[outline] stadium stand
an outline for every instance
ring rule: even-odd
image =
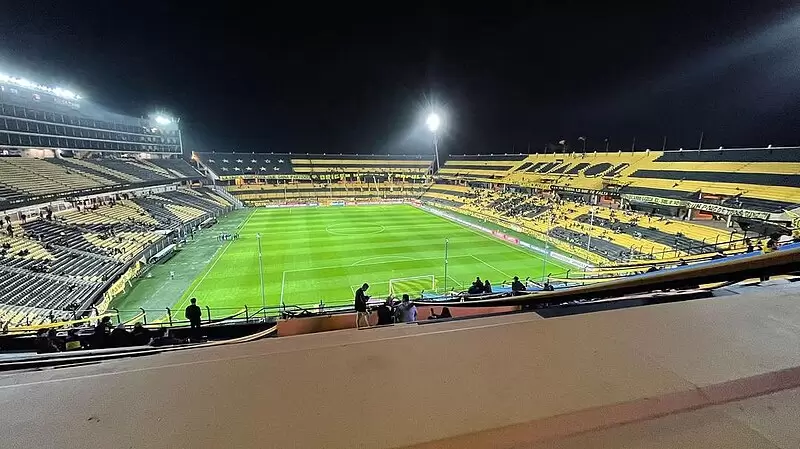
[[[590,249],[589,259],[604,263],[635,259],[668,259],[723,250],[743,249],[745,237],[762,240],[767,232],[796,223],[800,204],[800,148],[768,148],[691,151],[542,154],[453,157],[445,163],[435,182],[420,198],[443,207],[493,220],[508,226],[518,227],[538,238],[561,240],[567,250],[575,253],[577,247]],[[753,224],[771,222],[775,225],[758,227]],[[747,236],[748,227],[760,234]]]
[[[239,199],[251,205],[260,205],[285,202],[322,202],[355,200],[400,199],[420,196],[430,184],[429,177],[432,161],[418,156],[321,155],[210,153],[194,153],[194,159],[215,178],[226,184],[226,188]]]
[[[217,214],[230,207],[230,203],[206,188],[189,189],[181,188],[136,196],[132,194],[115,195],[76,202],[73,208],[60,212],[42,214],[9,223],[0,237],[0,321],[11,326],[32,325],[71,317],[93,304],[117,274],[155,244],[175,240],[164,233]]]
[[[112,191],[123,187],[130,188],[138,185],[199,179],[202,175],[184,161],[177,159],[165,159],[154,161],[137,160],[58,158],[0,157],[0,207],[18,206],[60,197],[76,196],[86,193]]]

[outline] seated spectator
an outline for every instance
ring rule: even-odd
[[[120,323],[116,328],[114,328],[110,335],[110,347],[124,347],[129,346],[133,344],[133,339],[131,335],[125,328],[124,324]]]
[[[484,284],[483,287],[483,293],[487,294],[492,293],[492,287],[489,280],[487,279]]]
[[[469,294],[479,294],[483,293],[484,286],[483,283],[479,277],[477,277],[475,281],[472,284],[468,291]]]
[[[554,291],[554,288],[550,282],[549,284],[549,280],[547,281],[546,281],[543,287],[543,291]]]
[[[521,292],[526,291],[526,289],[525,285],[521,282],[517,276],[515,276],[512,283],[511,287],[512,291],[515,295],[520,293]]]
[[[410,302],[409,294],[403,294],[401,303],[398,307],[401,322],[413,322],[417,320],[417,310],[415,305]]]
[[[109,329],[111,325],[110,317],[104,316],[96,325],[92,337],[91,344],[91,348],[94,349],[103,348],[107,346],[109,333]]]
[[[393,323],[393,313],[392,309],[393,303],[393,297],[390,295],[383,304],[377,307],[377,312],[378,320],[377,325],[387,325]]]
[[[133,329],[131,333],[134,345],[147,345],[150,340],[150,331],[143,326],[141,322],[136,322]]]

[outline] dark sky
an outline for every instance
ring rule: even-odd
[[[67,85],[116,111],[140,116],[158,107],[182,117],[186,145],[193,149],[292,152],[420,153],[430,150],[431,137],[422,130],[426,105],[437,103],[447,118],[441,146],[451,153],[525,152],[565,138],[576,146],[578,136],[587,136],[590,149],[609,137],[613,148],[630,148],[635,136],[638,148],[661,148],[663,135],[669,136],[668,147],[696,147],[701,130],[705,132],[705,146],[800,145],[800,12],[789,2],[704,1],[636,2],[617,6],[595,2],[562,1],[523,7],[524,3],[475,2],[475,6],[429,2],[333,4],[329,6],[288,2],[228,6],[224,3],[118,2],[15,2],[0,11],[0,71],[28,74],[32,79]]]

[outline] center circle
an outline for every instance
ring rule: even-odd
[[[332,235],[345,236],[357,236],[378,234],[385,231],[385,227],[382,225],[360,225],[338,224],[333,225],[326,226],[326,231]]]

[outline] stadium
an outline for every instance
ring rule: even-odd
[[[433,114],[427,121],[435,144],[413,155],[329,154],[218,151],[193,151],[183,146],[179,119],[160,112],[141,119],[110,112],[72,92],[0,74],[0,207],[3,211],[0,258],[0,342],[7,372],[121,359],[127,373],[144,370],[137,357],[157,353],[142,364],[193,365],[203,350],[232,363],[245,355],[225,355],[225,346],[243,352],[257,341],[269,340],[268,358],[277,362],[285,354],[311,354],[337,345],[360,344],[368,352],[380,331],[388,346],[412,333],[441,354],[441,359],[420,361],[442,369],[483,370],[485,365],[462,366],[447,354],[456,344],[480,345],[481,340],[512,333],[517,343],[533,337],[556,360],[558,351],[540,331],[521,331],[519,325],[540,319],[568,327],[547,329],[574,347],[593,339],[622,339],[633,345],[654,332],[667,340],[686,334],[700,339],[700,326],[664,325],[685,310],[663,305],[691,307],[740,327],[755,349],[749,349],[736,335],[716,336],[718,345],[756,354],[778,337],[741,317],[782,314],[797,319],[796,307],[787,302],[800,275],[800,147],[604,151],[553,146],[547,151],[521,154],[443,155],[438,148],[439,119]],[[638,420],[740,400],[778,389],[760,384],[763,390],[731,390],[714,400],[670,396]],[[729,296],[746,297],[756,291],[785,299],[782,303],[752,310]],[[763,371],[743,369],[739,380],[795,365],[775,354],[781,362],[752,361]],[[469,433],[448,418],[448,432],[406,441],[420,443]],[[437,335],[465,330],[462,343],[442,343]],[[383,306],[404,310],[381,323],[378,310]],[[783,371],[783,388],[796,388],[796,371]],[[606,352],[583,355],[595,363],[621,356]],[[659,369],[639,367],[635,374],[654,380]],[[643,398],[667,392],[647,386],[636,391]],[[513,382],[525,382],[523,374],[501,364]],[[354,305],[369,283],[363,311]],[[481,436],[452,443],[480,446]],[[604,415],[615,400],[595,404]],[[188,309],[196,300],[199,317],[190,318]],[[28,384],[11,379],[0,390]],[[571,417],[590,421],[579,406]],[[564,435],[603,427],[574,427]],[[60,382],[67,378],[53,377],[29,382]],[[607,329],[625,327],[632,327],[618,336]],[[509,342],[511,354],[526,349]],[[640,361],[615,359],[621,367]],[[633,379],[615,372],[614,382]],[[294,419],[287,411],[276,422]],[[701,388],[722,385],[717,378]],[[612,409],[615,418],[629,412]]]

